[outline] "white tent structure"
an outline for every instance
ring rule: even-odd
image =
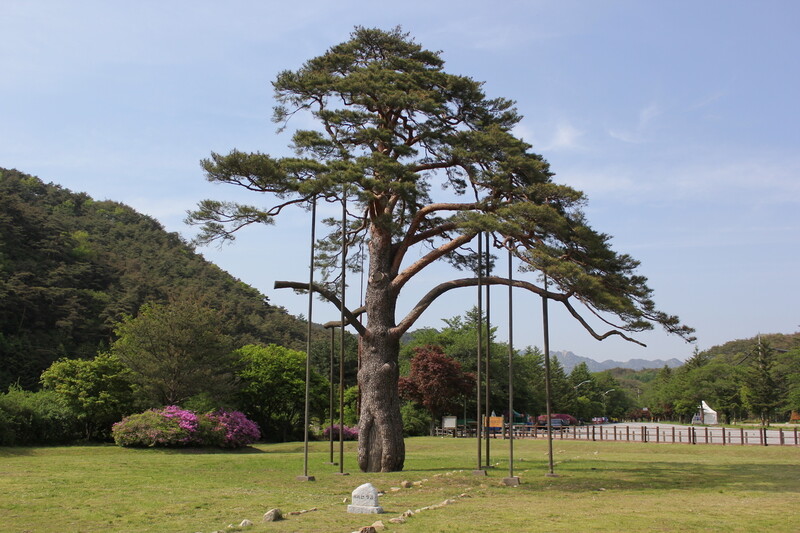
[[[710,408],[705,401],[701,401],[700,409],[696,412],[692,420],[692,424],[718,425],[717,412]]]

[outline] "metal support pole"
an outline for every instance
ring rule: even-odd
[[[513,285],[509,283],[508,294],[508,391],[509,399],[508,403],[509,419],[509,472],[508,477],[504,479],[504,483],[510,486],[519,485],[521,479],[514,475],[514,413],[513,362],[514,353],[513,344]],[[508,278],[509,282],[513,280],[513,273],[512,254],[510,250],[508,253]]]
[[[551,409],[551,394],[550,371],[549,340],[549,326],[547,288],[547,278],[545,274],[544,279],[544,286],[545,292],[542,297],[543,329],[545,365],[545,384],[546,406],[548,446],[548,476],[555,476],[554,471],[552,438]]]
[[[490,299],[490,284],[486,283],[486,345],[485,368],[485,391],[484,395],[487,426],[485,434],[486,445],[485,455],[486,453],[485,468],[492,468],[490,453],[490,438],[489,423],[491,410],[490,409],[490,373],[491,351],[491,341],[490,312],[491,308]],[[491,275],[490,254],[489,244],[490,236],[489,232],[485,232],[485,266],[487,278]]]
[[[335,465],[334,456],[333,426],[334,424],[334,365],[335,343],[335,335],[336,329],[333,327],[330,328],[330,353],[329,376],[329,442],[330,453],[329,464]]]
[[[483,424],[482,417],[481,390],[482,380],[481,371],[482,357],[481,359],[482,341],[482,285],[483,281],[482,272],[482,233],[478,233],[478,249],[477,253],[478,259],[477,272],[478,278],[477,301],[478,312],[477,323],[477,353],[476,376],[476,431],[477,453],[477,467],[472,474],[481,475],[486,475],[486,471],[482,467],[482,428]]]
[[[308,476],[309,427],[310,364],[311,344],[313,300],[314,267],[315,245],[316,198],[315,196],[312,200],[311,235],[309,270],[308,312],[307,323],[307,344],[306,357],[305,380],[304,413],[304,467],[302,476],[297,476],[297,480],[302,481],[315,481],[314,476]]]
[[[347,475],[344,471],[344,439],[343,434],[344,420],[343,416],[344,400],[344,369],[345,347],[345,317],[346,287],[346,257],[347,225],[346,191],[343,191],[342,206],[342,216],[341,270],[341,289],[340,318],[341,322],[340,339],[339,384],[339,475]]]

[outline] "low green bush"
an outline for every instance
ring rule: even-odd
[[[65,444],[78,440],[82,434],[81,425],[76,414],[65,403],[59,395],[51,391],[40,391],[36,392],[26,391],[12,385],[6,394],[0,394],[0,445],[42,445]]]
[[[403,428],[404,436],[424,436],[429,434],[432,423],[432,418],[428,411],[412,402],[406,402],[401,407],[401,414],[403,422]]]

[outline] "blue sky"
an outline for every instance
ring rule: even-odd
[[[475,2],[326,2],[202,1],[74,2],[4,0],[0,6],[0,166],[17,169],[94,197],[124,202],[190,239],[196,231],[181,221],[200,199],[211,197],[261,203],[260,199],[206,183],[198,163],[212,151],[225,152],[233,148],[285,155],[292,127],[308,127],[300,119],[281,135],[270,120],[273,101],[270,83],[279,71],[294,68],[347,38],[354,25],[387,28],[400,25],[426,48],[443,51],[447,71],[484,81],[487,94],[515,99],[524,118],[516,132],[547,158],[560,180],[588,193],[587,217],[595,228],[613,236],[614,247],[639,259],[660,307],[697,329],[699,349],[760,333],[800,331],[798,267],[800,263],[800,60],[800,4],[791,1],[555,2],[533,1]],[[308,218],[299,210],[282,217],[274,227],[251,228],[232,245],[199,249],[206,257],[296,314],[307,312],[304,297],[271,289],[275,279],[307,280]],[[647,349],[616,339],[596,342],[559,309],[552,309],[551,348],[599,359],[689,357],[694,347],[659,330],[640,336]],[[515,346],[542,345],[539,300],[522,293],[515,297]],[[474,291],[451,294],[431,308],[417,325],[436,326],[473,305]],[[421,276],[400,306],[406,310],[418,294],[454,274],[443,266]],[[505,290],[492,293],[500,338],[506,337]],[[313,313],[316,321],[333,319],[337,311],[318,303]]]

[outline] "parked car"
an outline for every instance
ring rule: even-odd
[[[551,424],[551,429],[554,431],[561,431],[565,429],[569,426],[569,422],[562,419],[554,418],[550,420]],[[547,426],[547,422],[546,419],[537,423],[537,428],[546,430]]]
[[[568,414],[559,413],[555,413],[551,415],[551,420],[561,420],[563,423],[563,425],[579,425],[579,421],[573,416]],[[537,426],[541,427],[546,425],[547,415],[539,415],[537,418]]]

